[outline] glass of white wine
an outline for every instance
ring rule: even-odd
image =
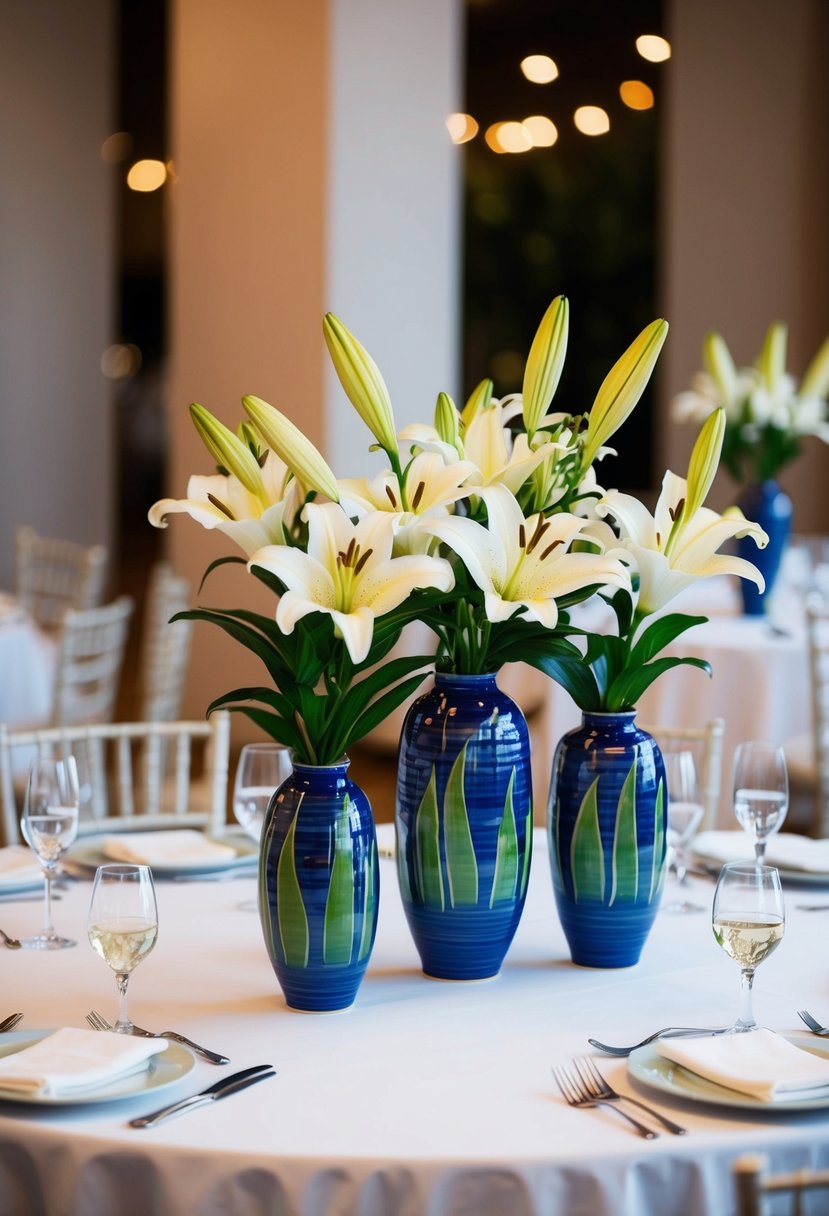
[[[274,742],[260,742],[246,745],[241,749],[235,776],[233,798],[233,809],[236,820],[248,835],[257,842],[261,839],[262,826],[267,808],[274,793],[292,772],[291,754],[289,748]]]
[[[704,809],[699,796],[696,762],[693,751],[685,748],[663,750],[668,802],[667,819],[667,842],[673,851],[672,870],[680,887],[687,885],[687,860],[686,851],[703,819]],[[703,911],[702,905],[691,903],[687,898],[678,898],[663,904],[663,910],[670,913],[685,913]]]
[[[22,944],[25,948],[43,950],[61,949],[76,945],[75,941],[57,934],[52,918],[51,883],[62,857],[76,837],[78,828],[79,796],[77,769],[74,757],[70,755],[61,758],[36,757],[30,766],[25,797],[22,824],[24,838],[39,860],[44,872],[44,926],[41,933],[23,940]]]
[[[754,841],[755,856],[758,863],[763,863],[768,838],[779,830],[786,816],[789,799],[787,767],[783,748],[772,743],[761,741],[750,741],[739,744],[735,752],[733,786],[735,815],[741,826]]]
[[[152,873],[148,865],[108,864],[97,868],[92,891],[88,919],[88,937],[95,951],[115,973],[119,997],[119,1014],[114,1029],[121,1033],[132,1033],[133,1026],[128,1014],[127,991],[130,974],[138,964],[154,947],[158,932],[158,915]]]
[[[712,917],[713,930],[716,941],[741,968],[741,992],[739,1016],[728,1033],[751,1031],[758,1028],[752,1005],[752,987],[756,968],[777,947],[784,933],[785,917],[782,889],[777,869],[759,864],[732,862],[723,867],[715,889]]]

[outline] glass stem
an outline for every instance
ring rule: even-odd
[[[740,1001],[740,1010],[737,1024],[737,1028],[754,1028],[756,1024],[753,1013],[752,990],[754,975],[754,969],[742,969],[741,974]]]
[[[754,848],[755,852],[755,860],[757,865],[762,865],[764,862],[766,847],[766,839],[761,840],[755,840]]]
[[[44,919],[43,936],[47,938],[51,938],[55,936],[55,931],[52,918],[51,884],[52,878],[51,871],[44,869]]]
[[[128,1014],[127,997],[129,974],[120,972],[116,974],[116,981],[118,990],[119,1004],[118,1019],[115,1029],[120,1032],[127,1033],[133,1028]]]

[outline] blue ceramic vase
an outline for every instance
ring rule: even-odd
[[[427,976],[450,980],[479,980],[497,975],[517,927],[526,895],[532,844],[532,793],[529,734],[520,708],[497,687],[495,675],[436,675],[434,687],[414,702],[405,717],[400,744],[397,786],[396,821],[398,876],[407,919]]]
[[[347,775],[349,760],[345,758],[331,766],[294,765],[294,771],[274,794],[265,817],[260,852],[259,881],[259,910],[268,954],[289,1007],[307,1011],[343,1010],[352,1004],[367,967],[375,936],[379,893],[379,877],[375,827],[368,797]]]
[[[622,713],[584,713],[581,727],[566,734],[555,751],[548,809],[548,839],[553,885],[559,916],[575,964],[596,967],[627,967],[637,962],[657,912],[665,873],[667,804],[664,768],[661,752],[653,738],[635,725],[634,712]]]
[[[744,538],[737,541],[737,551],[739,556],[753,563],[763,575],[765,580],[765,591],[761,593],[754,583],[746,579],[740,580],[745,615],[763,615],[773,588],[790,535],[792,518],[792,504],[790,499],[774,480],[769,480],[761,484],[748,487],[738,496],[737,503],[747,519],[760,525],[768,533],[769,541],[765,549],[759,549],[752,538]]]

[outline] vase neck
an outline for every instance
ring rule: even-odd
[[[481,690],[497,687],[496,680],[496,673],[475,674],[435,672],[434,679],[436,688]]]
[[[635,724],[636,710],[616,712],[583,712],[582,719],[584,728],[603,731],[613,728],[621,731],[636,730]]]
[[[350,764],[349,756],[344,756],[335,762],[325,765],[315,765],[307,763],[293,762],[293,769],[296,774],[309,777],[329,775],[336,776],[345,774]]]

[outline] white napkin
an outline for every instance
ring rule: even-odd
[[[0,849],[0,891],[4,885],[14,885],[29,882],[34,882],[43,876],[42,869],[30,849],[19,846],[9,846]]]
[[[110,859],[136,864],[167,866],[193,866],[233,859],[238,855],[236,849],[228,845],[223,845],[209,839],[199,831],[192,829],[128,833],[104,837],[102,847],[104,854]]]
[[[768,1029],[762,1028],[755,1031],[704,1038],[660,1039],[654,1044],[660,1055],[717,1084],[768,1102],[782,1102],[803,1099],[829,1097],[829,1059],[806,1052]]]
[[[780,833],[769,838],[766,850],[766,863],[773,866],[810,873],[829,874],[829,840],[819,840],[791,833]],[[698,835],[693,844],[694,852],[702,857],[720,861],[754,861],[753,843],[743,831],[708,831]]]
[[[102,1085],[138,1071],[148,1064],[151,1057],[167,1049],[168,1043],[163,1039],[150,1039],[67,1027],[58,1030],[14,1054],[0,1058],[0,1090],[35,1097],[71,1095]]]

